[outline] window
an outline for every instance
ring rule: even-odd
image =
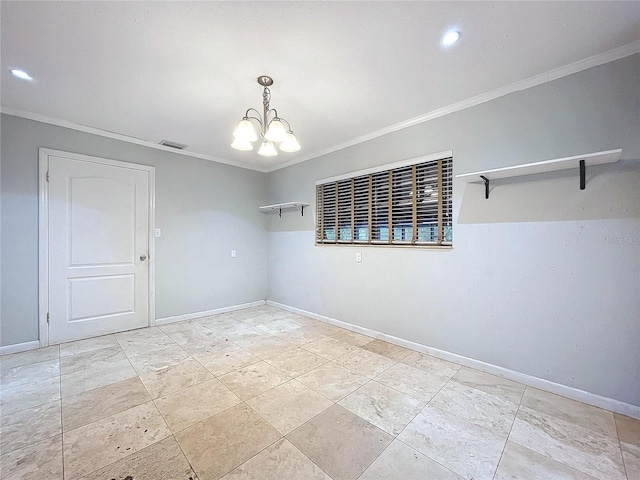
[[[411,160],[316,182],[316,205],[317,209],[316,244],[348,244],[442,246],[452,246],[452,152],[441,154]]]

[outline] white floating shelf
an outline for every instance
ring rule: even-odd
[[[259,208],[260,211],[266,213],[274,212],[279,214],[280,218],[283,209],[294,209],[298,210],[303,217],[305,207],[309,206],[309,203],[299,202],[285,202],[271,205],[261,206]]]
[[[466,182],[477,183],[485,182],[486,192],[485,197],[488,198],[488,189],[489,181],[499,179],[549,172],[575,168],[579,168],[580,172],[580,188],[584,190],[585,178],[585,170],[586,166],[590,166],[617,162],[621,155],[622,149],[615,149],[606,151],[549,160],[508,167],[504,167],[457,175],[456,177]]]

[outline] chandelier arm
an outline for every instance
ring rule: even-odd
[[[278,118],[278,114],[276,109],[274,108],[272,109],[270,109],[265,112],[265,122],[267,126],[271,122],[269,121],[276,119],[274,118]],[[270,120],[268,116],[272,115],[273,113],[273,115]]]
[[[261,128],[263,124],[260,118],[252,116],[247,116],[249,117],[244,117],[251,120],[256,120],[260,125]]]
[[[289,122],[285,119],[281,117],[279,117],[279,120],[286,123],[288,128],[288,132],[291,132],[292,134],[292,130]]]
[[[260,117],[260,113],[256,110],[254,108],[250,108],[246,111],[244,119],[250,119],[254,120],[258,122],[260,126],[261,136],[262,134],[263,126],[263,122]],[[248,114],[252,111],[258,116],[252,116]]]
[[[250,118],[256,118],[254,117],[250,117],[249,114],[249,113],[253,111],[254,112],[258,115],[258,117],[260,116],[260,112],[257,110],[253,108],[249,108],[245,113],[245,117]]]

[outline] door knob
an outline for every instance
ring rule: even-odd
[[[148,257],[144,254],[143,253],[140,257],[141,262],[142,261],[145,261],[147,258]]]

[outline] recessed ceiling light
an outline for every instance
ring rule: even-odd
[[[16,77],[25,80],[33,80],[33,78],[26,72],[20,69],[11,69],[11,73]]]
[[[460,32],[456,31],[450,31],[446,33],[443,35],[441,42],[443,46],[449,46],[455,43],[459,40],[460,36]]]

